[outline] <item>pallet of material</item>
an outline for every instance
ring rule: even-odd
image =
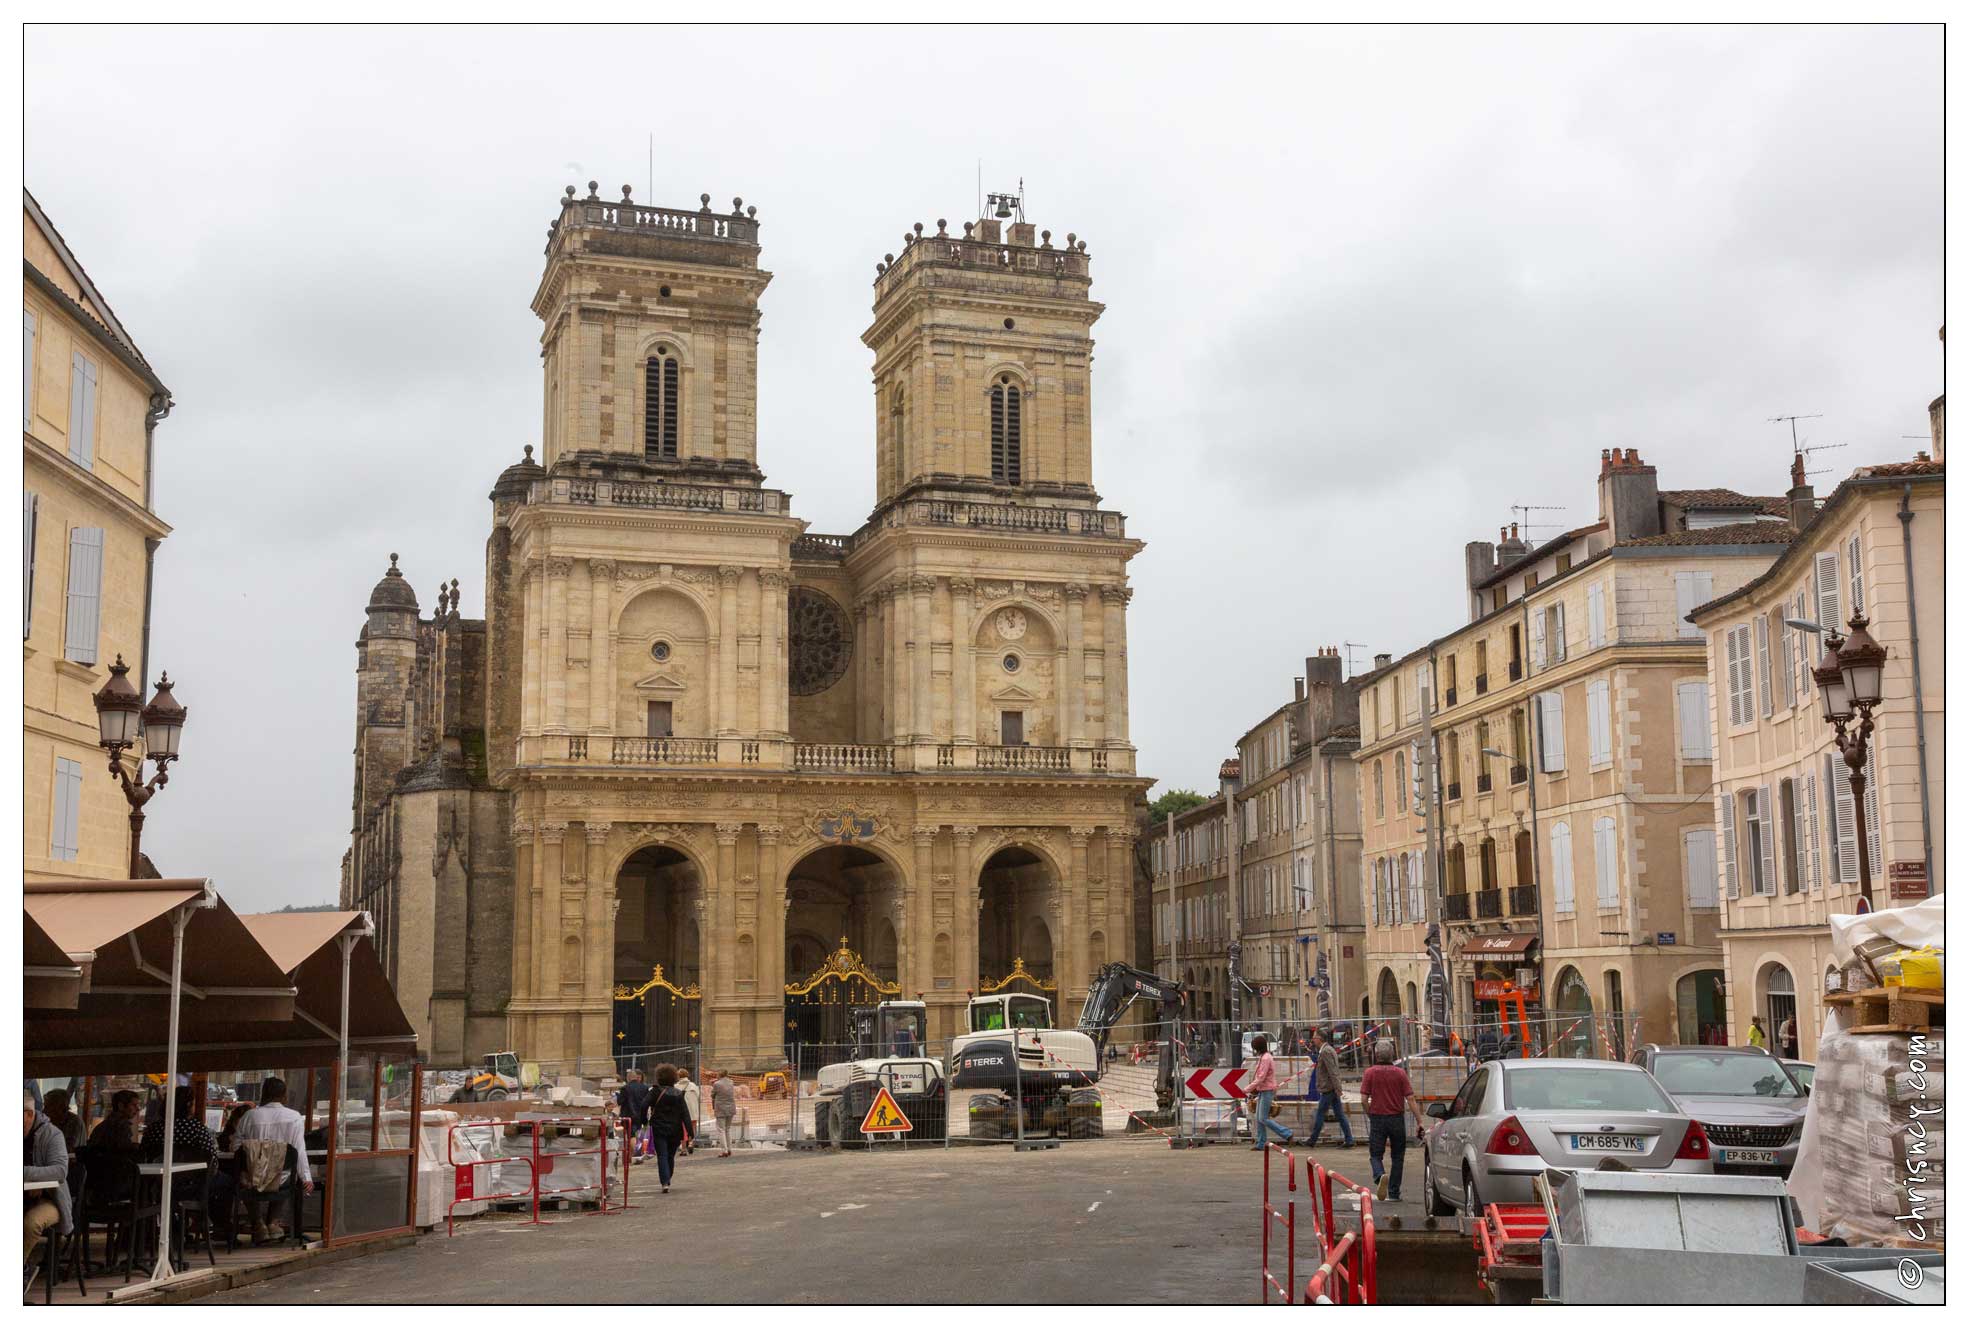
[[[1942,990],[1889,987],[1877,987],[1857,992],[1828,994],[1826,1001],[1831,1005],[1852,1007],[1853,1024],[1846,1031],[1855,1034],[1894,1033],[1927,1033],[1944,1025],[1944,996]]]

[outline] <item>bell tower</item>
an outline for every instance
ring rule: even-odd
[[[987,216],[951,234],[943,218],[932,235],[919,222],[877,266],[873,321],[862,338],[875,355],[878,511],[905,494],[942,490],[1093,504],[1089,383],[1093,325],[1104,307],[1090,298],[1086,244],[1069,233],[1063,246],[1025,220],[1018,196],[992,194]]]
[[[734,197],[730,213],[714,213],[707,193],[696,211],[637,204],[624,184],[620,201],[602,199],[591,180],[584,199],[569,185],[548,235],[545,270],[531,306],[543,322],[543,462],[551,469],[564,455],[616,465],[630,463],[725,483],[759,483],[756,432],[758,301],[772,275],[760,269],[756,212]]]

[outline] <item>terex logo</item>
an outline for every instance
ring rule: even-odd
[[[965,1059],[967,1066],[977,1067],[990,1066],[1002,1066],[1006,1064],[1006,1058],[1001,1055],[993,1055],[979,1054],[977,1055],[968,1055]]]

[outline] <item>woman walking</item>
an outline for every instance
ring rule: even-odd
[[[656,1090],[649,1103],[650,1127],[656,1154],[660,1184],[664,1194],[670,1191],[676,1159],[686,1140],[688,1109],[684,1094],[678,1087],[679,1072],[675,1066],[665,1064],[658,1068],[656,1074]]]

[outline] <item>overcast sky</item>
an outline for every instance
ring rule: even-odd
[[[1790,442],[1766,417],[1797,411],[1831,471],[1913,453],[1943,378],[1940,28],[985,30],[31,28],[26,34],[26,180],[178,400],[158,434],[156,504],[175,530],[158,555],[153,655],[191,711],[181,764],[151,813],[145,846],[167,874],[206,873],[242,909],[333,900],[350,823],[355,639],[368,593],[394,549],[428,613],[441,579],[459,578],[468,615],[481,614],[490,482],[539,432],[538,324],[528,307],[563,186],[628,183],[659,204],[756,204],[772,285],[763,299],[759,462],[817,532],[852,532],[874,500],[873,426],[866,327],[876,263],[912,223],[973,216],[981,159],[985,190],[1025,187],[1030,220],[1087,239],[1101,319],[1094,377],[1095,484],[1149,547],[1132,565],[1131,716],[1144,774],[1204,788],[1240,733],[1287,698],[1307,654],[1347,641],[1399,653],[1449,628],[1462,612],[1462,544],[1495,534],[1515,504],[1560,505],[1535,521],[1592,522],[1599,449],[1636,446],[1667,486],[1783,492]]]

